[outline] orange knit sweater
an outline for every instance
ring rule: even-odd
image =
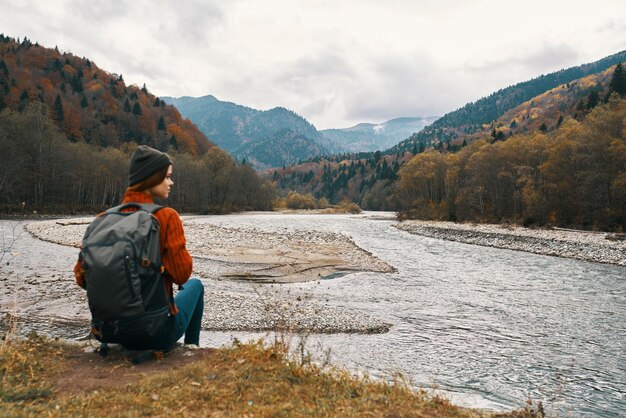
[[[188,280],[191,275],[193,266],[192,259],[185,246],[186,242],[183,229],[182,222],[178,213],[172,208],[164,207],[154,214],[160,226],[160,247],[162,262],[165,268],[165,282],[168,288],[169,293],[172,294],[172,290],[173,283],[180,285],[184,284]],[[140,203],[153,203],[153,198],[148,193],[127,191],[125,195],[122,203],[127,203],[131,202]],[[84,268],[80,259],[76,264],[74,268],[77,284],[84,288]],[[175,315],[177,312],[177,308],[173,305],[171,310]],[[130,208],[127,210],[136,210]]]

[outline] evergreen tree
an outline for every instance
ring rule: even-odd
[[[598,104],[599,100],[599,96],[598,91],[595,90],[591,91],[587,99],[586,109],[591,109],[595,107]]]
[[[83,96],[80,103],[81,107],[84,108],[88,107],[88,100],[86,96],[84,94]]]
[[[71,84],[73,93],[79,93],[83,91],[83,88],[82,83],[80,79],[76,74],[72,79]]]
[[[156,129],[164,131],[166,130],[165,122],[163,116],[161,115],[158,122],[158,128]]]
[[[124,112],[131,112],[131,109],[130,104],[128,98],[127,98],[124,103],[123,108]]]
[[[620,61],[616,66],[609,84],[609,92],[616,92],[623,98],[626,94],[626,75],[624,71],[622,63]]]
[[[57,95],[54,102],[54,116],[55,120],[59,125],[60,126],[64,120],[64,111],[62,102],[61,98],[59,94],[57,94]]]
[[[0,60],[0,70],[1,70],[4,77],[8,77],[9,73],[9,70],[5,62],[1,59]]]

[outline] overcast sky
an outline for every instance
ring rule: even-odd
[[[274,0],[170,1],[148,0],[45,0],[38,1],[0,0],[0,33],[30,40],[90,59],[107,72],[122,74],[127,84],[145,85],[156,96],[211,96],[262,110],[282,105],[302,115],[319,129],[351,126],[360,122],[380,123],[396,117],[442,115],[497,90],[540,75],[593,61],[626,49],[626,0],[524,0],[520,1],[386,0],[333,0],[326,1]]]

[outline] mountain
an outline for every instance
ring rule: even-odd
[[[432,117],[416,118],[398,118],[380,124],[362,123],[350,128],[318,130],[302,116],[282,107],[278,107],[263,111],[230,102],[220,101],[212,95],[200,97],[162,97],[166,102],[175,106],[186,117],[193,121],[212,141],[229,152],[239,161],[244,159],[258,169],[283,166],[322,155],[352,152],[367,152],[386,149],[411,135],[436,119]],[[278,147],[275,154],[272,147]]]
[[[596,118],[604,112],[595,110],[607,101],[613,84],[626,86],[626,79],[621,84],[614,82],[618,66],[604,66],[625,54],[620,53],[599,61],[593,65],[585,65],[564,71],[568,74],[579,74],[593,67],[598,71],[542,91],[515,106],[503,106],[496,117],[478,125],[463,125],[460,113],[452,112],[401,143],[383,152],[337,155],[313,159],[308,162],[267,173],[281,195],[293,190],[302,194],[312,193],[316,198],[327,198],[332,204],[347,198],[367,210],[403,210],[406,217],[418,213],[437,213],[428,209],[428,198],[422,202],[426,209],[420,212],[415,209],[415,201],[404,200],[402,209],[398,204],[399,192],[411,196],[420,191],[453,209],[455,202],[442,200],[442,187],[455,187],[452,181],[460,174],[450,171],[450,177],[445,177],[445,164],[441,164],[445,159],[450,166],[459,165],[462,173],[468,155],[485,144],[516,144],[516,152],[533,152],[532,148],[549,138],[558,137],[565,123],[570,127],[585,122],[589,115],[594,114]],[[513,179],[514,185],[530,184],[526,178],[517,179],[524,167],[516,163],[518,172],[504,171],[508,177],[498,178],[483,188],[488,191],[495,184]],[[418,184],[407,180],[399,190],[397,179],[411,170],[427,179]],[[470,175],[485,178],[498,173],[492,165],[485,164],[474,171]],[[481,157],[489,150],[515,149],[504,145],[501,147],[484,147]],[[463,107],[470,113],[476,111],[473,103]],[[605,129],[623,129],[623,123]],[[622,184],[608,186],[621,191]],[[621,135],[612,131],[606,138]],[[626,172],[622,178],[617,175],[626,186]],[[516,86],[532,86],[531,81]],[[477,112],[474,120],[482,120]],[[545,222],[545,214],[537,218]],[[443,126],[446,119],[451,126]],[[522,90],[515,90],[515,94],[520,95]]]
[[[447,145],[458,146],[479,139],[484,139],[490,142],[494,140],[503,140],[515,134],[531,133],[537,131],[548,132],[556,129],[569,117],[581,120],[606,97],[611,77],[615,69],[615,65],[607,70],[592,74],[556,87],[538,95],[527,101],[507,111],[489,124],[484,124],[473,133],[466,134],[457,130],[455,139]]]
[[[270,166],[280,166],[311,157],[310,150],[326,151],[319,145],[320,134],[306,119],[287,109],[279,107],[263,111],[229,102],[221,101],[210,95],[197,98],[187,96],[178,98],[162,97],[166,102],[172,104],[186,117],[194,121],[200,129],[218,145],[228,151],[237,160],[245,159],[259,168]],[[272,144],[281,144],[279,153],[274,155],[271,148]],[[298,138],[298,143],[294,143],[291,150],[289,146],[289,138]],[[256,150],[258,154],[252,155],[250,150]],[[270,147],[267,151],[263,147]]]
[[[0,109],[7,108],[23,111],[29,102],[38,101],[45,104],[51,111],[54,122],[69,140],[76,142],[84,142],[101,146],[118,146],[130,142],[146,144],[165,151],[171,145],[196,155],[203,154],[214,145],[189,121],[183,119],[177,110],[150,93],[145,86],[126,85],[122,75],[108,73],[88,59],[78,57],[68,53],[60,53],[57,49],[45,48],[25,38],[20,42],[0,34]]]
[[[626,61],[626,50],[625,50],[594,62],[562,70],[545,75],[501,89],[487,96],[443,116],[427,127],[387,150],[386,153],[396,153],[400,151],[410,151],[423,144],[427,147],[454,140],[460,134],[472,134],[483,128],[483,124],[489,124],[510,110],[533,98],[557,87],[585,77],[589,75],[599,73],[620,62]]]
[[[400,169],[395,186],[396,208],[401,218],[435,219],[468,222],[515,223],[622,232],[626,229],[626,130],[624,124],[626,117],[626,89],[613,89],[618,72],[616,68],[611,75],[611,87],[590,94],[582,106],[574,105],[576,116],[568,116],[555,126],[551,99],[560,95],[566,112],[573,84],[581,85],[584,81],[593,82],[587,76],[555,91],[545,93],[532,100],[531,114],[524,121],[533,120],[526,127],[533,128],[509,135],[497,135],[489,140],[478,138],[456,152],[431,151],[418,154]],[[529,110],[520,105],[521,115],[527,115]],[[603,72],[592,78],[603,79],[607,75]],[[626,77],[622,77],[622,85],[626,86]]]
[[[149,92],[146,86],[127,85],[121,75],[107,72],[88,59],[60,52],[58,48],[46,48],[25,38],[21,42],[0,33],[0,212],[50,211],[56,213],[99,212],[120,202],[128,183],[128,160],[138,144],[145,144],[170,153],[175,163],[173,178],[176,184],[168,203],[180,210],[198,212],[225,212],[246,209],[269,209],[273,192],[248,165],[236,165],[228,154],[215,145],[188,119],[183,119],[177,109]]]
[[[281,131],[275,132],[269,137],[251,141],[238,148],[238,155],[248,163],[259,169],[264,169],[268,168],[294,164],[302,160],[306,160],[328,153],[319,143],[291,129],[284,129]]]
[[[320,131],[322,138],[320,142],[325,147],[331,152],[336,154],[350,152],[371,152],[389,148],[435,121],[438,117],[423,117],[419,118],[409,117],[403,117],[390,120],[381,124],[365,123],[361,123],[350,128],[338,129],[328,129]]]

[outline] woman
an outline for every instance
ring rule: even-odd
[[[184,335],[184,343],[198,345],[204,304],[204,288],[199,279],[190,278],[192,271],[192,259],[185,247],[185,238],[182,224],[179,214],[172,208],[164,207],[153,214],[160,226],[160,246],[161,260],[165,270],[163,275],[169,294],[173,295],[173,283],[179,285],[179,289],[170,307],[171,317],[166,326],[150,343],[154,348],[169,348]],[[172,163],[168,155],[150,147],[141,144],[131,157],[129,173],[129,186],[121,203],[153,203],[153,198],[167,199],[172,185]],[[78,285],[85,288],[85,271],[83,263],[80,258],[74,269]],[[126,210],[136,210],[136,208],[129,208]]]

